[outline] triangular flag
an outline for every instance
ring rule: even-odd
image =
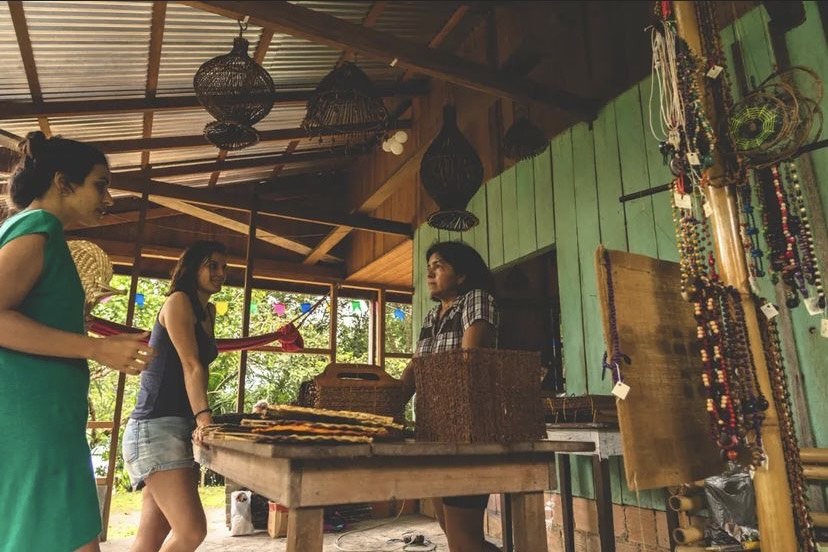
[[[251,302],[250,305],[250,312],[251,314],[255,314],[258,313],[258,303],[256,302]]]
[[[135,304],[139,307],[143,307],[145,302],[145,299],[144,294],[138,292],[135,296]]]
[[[227,301],[219,301],[215,303],[216,311],[216,313],[223,316],[224,315],[228,312],[229,304]]]
[[[277,302],[272,305],[272,310],[273,314],[278,316],[281,317],[285,316],[286,310],[286,308],[284,304],[279,302]]]
[[[300,304],[300,308],[302,313],[306,313],[310,310],[312,305],[308,302],[304,302]]]
[[[397,306],[394,311],[394,317],[398,320],[405,320],[405,311]]]

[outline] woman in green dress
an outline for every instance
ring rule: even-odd
[[[86,335],[84,324],[84,292],[62,231],[66,224],[95,224],[113,202],[108,190],[110,175],[107,160],[101,152],[86,144],[33,131],[21,145],[21,158],[10,179],[10,199],[21,211],[7,219],[0,227],[0,414],[0,529],[0,552],[97,552],[101,522],[86,432],[89,377],[87,358],[132,376],[142,371],[152,351],[142,340],[146,335],[123,335],[98,339]]]

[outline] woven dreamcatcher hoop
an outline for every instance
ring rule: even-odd
[[[91,242],[83,240],[71,240],[67,243],[83,287],[85,295],[85,302],[87,315],[93,309],[98,302],[107,297],[126,293],[126,291],[114,288],[109,285],[113,275],[113,267],[108,255],[98,246]]]

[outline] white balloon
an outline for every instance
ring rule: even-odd
[[[395,142],[391,142],[390,146],[391,152],[395,155],[401,155],[404,149],[401,143],[394,141]]]
[[[398,142],[398,143],[403,144],[408,140],[408,135],[405,131],[401,130],[399,130],[394,134],[393,139]]]
[[[390,152],[391,150],[391,145],[390,141],[386,140],[382,142],[382,150],[385,152]]]

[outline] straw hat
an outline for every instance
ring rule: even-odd
[[[85,294],[85,301],[88,313],[102,298],[125,293],[125,290],[115,289],[109,285],[113,275],[112,263],[106,253],[98,246],[91,242],[83,240],[71,240],[67,242],[78,272]]]

